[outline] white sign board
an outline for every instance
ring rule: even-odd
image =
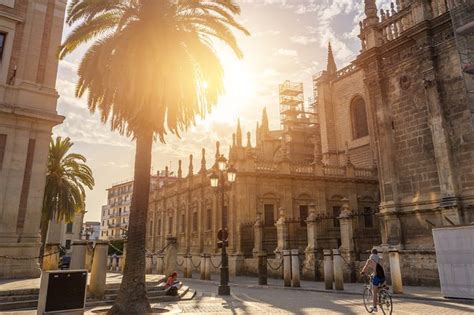
[[[442,294],[446,297],[474,299],[474,224],[468,226],[450,227],[433,229],[433,234]]]

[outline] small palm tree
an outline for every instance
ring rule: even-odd
[[[50,221],[54,219],[58,222],[72,222],[76,213],[84,211],[85,207],[85,187],[92,189],[94,185],[94,179],[91,169],[85,164],[86,158],[79,154],[69,152],[73,144],[68,136],[65,140],[58,136],[55,140],[51,138],[48,158],[46,182],[43,201],[41,225],[41,237],[42,245],[40,253],[41,258],[43,256],[45,243]]]
[[[72,0],[68,5],[66,23],[76,25],[59,49],[59,57],[63,58],[87,41],[95,40],[82,58],[78,70],[79,79],[76,90],[76,96],[81,97],[87,92],[88,107],[91,112],[99,111],[103,122],[110,122],[111,128],[134,138],[136,142],[133,191],[128,232],[128,247],[122,282],[118,296],[110,313],[125,314],[145,313],[150,311],[145,285],[145,245],[151,163],[152,140],[159,138],[163,143],[167,132],[178,134],[192,124],[196,115],[205,116],[216,103],[223,90],[223,68],[214,48],[216,41],[223,42],[225,46],[230,47],[239,59],[243,56],[231,29],[236,29],[248,35],[248,31],[234,20],[234,15],[240,14],[240,7],[231,0]]]

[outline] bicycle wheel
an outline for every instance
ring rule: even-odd
[[[380,297],[379,304],[380,308],[385,315],[390,315],[392,314],[393,306],[391,294],[385,290],[382,290],[380,293]]]
[[[371,311],[370,309],[373,305],[373,298],[372,291],[369,287],[365,287],[365,288],[363,292],[363,299],[365,308],[367,312],[371,313]]]

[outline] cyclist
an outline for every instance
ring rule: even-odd
[[[373,305],[370,311],[373,312],[377,312],[377,301],[379,288],[385,281],[385,275],[384,270],[381,264],[381,260],[376,249],[372,249],[371,255],[367,261],[360,274],[364,274],[369,267],[373,273],[372,281],[373,301]]]

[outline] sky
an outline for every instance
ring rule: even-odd
[[[197,120],[195,125],[182,133],[180,139],[173,135],[167,136],[165,145],[158,142],[153,145],[152,172],[162,170],[167,166],[176,172],[179,159],[183,160],[183,174],[187,174],[189,155],[194,154],[195,169],[200,165],[201,148],[205,148],[208,166],[212,164],[215,151],[215,142],[219,141],[226,154],[239,117],[245,135],[249,130],[252,135],[252,144],[255,144],[255,125],[261,118],[263,107],[267,108],[271,129],[279,129],[278,85],[287,80],[304,83],[305,99],[312,97],[312,76],[325,69],[327,58],[327,45],[331,42],[338,68],[348,65],[360,51],[358,22],[363,19],[363,0],[239,0],[242,11],[237,20],[252,32],[250,37],[237,33],[238,41],[244,53],[243,60],[236,59],[227,49],[219,49],[221,59],[224,65],[226,90],[211,114],[203,120]],[[106,204],[106,189],[118,182],[133,178],[135,144],[128,138],[110,130],[110,126],[102,124],[97,114],[89,114],[85,98],[77,99],[74,94],[77,67],[86,47],[59,62],[57,89],[59,93],[58,113],[66,117],[64,123],[54,128],[54,135],[70,137],[74,143],[72,151],[83,154],[93,171],[96,183],[94,189],[87,192],[85,221],[100,221],[101,205]],[[63,37],[71,31],[66,24]],[[378,0],[379,6],[383,1],[385,9],[388,1]]]

